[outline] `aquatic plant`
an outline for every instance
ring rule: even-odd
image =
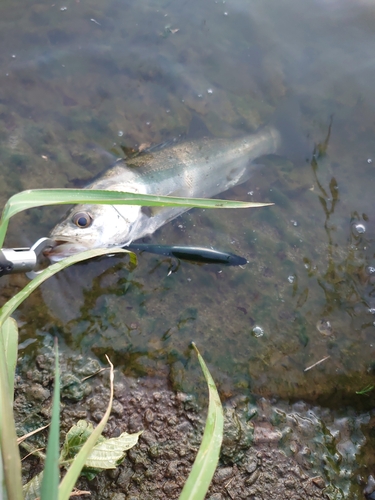
[[[368,396],[370,392],[374,389],[374,386],[369,384],[362,389],[356,392],[357,395],[363,395]]]
[[[59,453],[59,435],[60,391],[57,343],[54,351],[56,360],[51,429],[49,433],[45,466],[42,476],[35,480],[36,489],[29,498],[36,498],[40,491],[40,500],[48,500],[54,498],[61,500],[68,499],[81,472],[84,467],[107,468],[98,457],[98,451],[108,447],[108,442],[112,441],[117,454],[109,453],[105,458],[111,461],[111,467],[120,461],[125,451],[136,444],[139,433],[134,435],[122,435],[114,440],[105,440],[101,435],[110,414],[113,397],[113,367],[111,362],[111,394],[106,413],[101,421],[95,429],[85,422],[79,423],[68,432],[63,450]],[[108,253],[128,253],[131,259],[135,262],[135,255],[120,248],[90,250],[70,257],[45,269],[0,309],[0,445],[1,449],[0,464],[0,497],[10,500],[22,500],[28,497],[22,487],[21,464],[14,419],[12,410],[18,339],[18,327],[11,315],[20,304],[42,283],[50,277],[64,268],[81,261]],[[105,191],[69,190],[32,190],[17,194],[9,199],[3,211],[0,223],[0,248],[2,247],[10,218],[23,210],[43,205],[83,203],[124,204],[158,206],[185,206],[199,208],[246,208],[264,205],[255,203],[219,200],[177,198]],[[214,381],[197,349],[193,343],[209,389],[209,408],[202,442],[191,472],[181,494],[181,500],[203,500],[207,491],[218,462],[223,430],[223,411]],[[70,466],[60,484],[60,464]],[[76,448],[77,453],[71,454],[71,441],[78,438],[79,444]]]

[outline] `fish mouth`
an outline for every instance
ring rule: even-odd
[[[67,257],[71,256],[89,249],[89,247],[77,242],[59,238],[53,239],[53,244],[45,249],[43,252],[43,256],[47,258],[52,262],[57,262],[62,260]]]

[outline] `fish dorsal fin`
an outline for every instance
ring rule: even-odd
[[[123,144],[119,145],[122,154],[121,155],[125,160],[134,158],[140,155],[152,153],[172,146],[184,140],[183,134],[178,136],[156,144],[143,143],[135,147],[127,146]],[[119,151],[115,147],[111,148],[111,152],[117,156],[119,156]]]
[[[123,161],[126,166],[131,169],[140,169],[148,164],[149,160],[148,156],[154,154],[159,151],[172,147],[180,142],[184,141],[183,140],[182,136],[174,138],[161,143],[150,146],[147,144],[141,144],[139,150],[135,150],[134,148],[127,148],[121,145],[121,148],[125,156],[124,158],[121,158],[117,161]],[[113,147],[112,151],[117,152]]]
[[[98,157],[101,163],[103,160],[107,165],[113,163],[117,160],[119,155],[115,152],[109,151],[102,147],[98,145],[91,143],[89,144],[88,145],[89,149],[93,151]]]
[[[180,135],[178,136],[167,140],[161,143],[156,144],[148,147],[140,151],[139,154],[147,154],[154,153],[163,149],[171,147],[183,141],[184,140],[184,136]]]

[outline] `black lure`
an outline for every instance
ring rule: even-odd
[[[180,259],[199,263],[212,264],[219,264],[233,266],[245,265],[247,261],[245,258],[232,253],[219,251],[204,247],[186,246],[175,246],[140,243],[131,243],[131,244],[123,248],[136,251],[144,251],[155,254],[173,257]]]

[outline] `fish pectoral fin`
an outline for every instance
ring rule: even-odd
[[[142,206],[141,209],[141,213],[147,217],[149,218],[153,218],[162,213],[165,212],[168,207],[162,206]]]
[[[154,214],[153,209],[157,208],[161,208],[163,207],[158,207],[142,206],[141,209],[142,214],[150,218],[154,216]]]
[[[146,206],[142,206],[141,209],[141,213],[145,216],[149,218],[154,218],[160,215],[165,214],[168,212],[175,213],[173,212],[181,211],[181,207],[153,206],[152,207]],[[188,210],[188,208],[184,208],[181,213]],[[169,217],[167,220],[170,221]]]
[[[234,165],[228,172],[226,176],[227,185],[227,189],[243,182],[243,179],[247,179],[248,177],[248,171],[249,171],[248,167]]]

